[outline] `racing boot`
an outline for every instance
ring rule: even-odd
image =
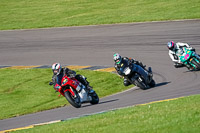
[[[124,83],[123,81],[124,85],[125,86],[129,86],[131,84],[126,77],[125,79],[124,77]]]
[[[148,72],[145,70],[147,74],[148,75],[144,76],[142,75],[143,80],[144,79],[146,85],[147,85],[151,82],[151,78],[150,77],[149,72]]]
[[[185,65],[189,71],[192,71],[194,68],[188,64]]]
[[[153,73],[151,67],[149,67],[148,70],[148,76],[151,76],[151,79],[153,77]]]
[[[89,93],[93,93],[93,87],[89,85],[89,82],[85,79],[88,79],[84,77],[83,80],[84,78],[84,83],[86,87],[89,91]]]
[[[180,63],[174,63],[174,67],[177,68],[185,67],[184,66],[184,64]]]
[[[86,87],[90,90],[92,90],[92,86],[89,85],[89,82],[87,82]]]
[[[89,93],[93,93],[93,87],[89,85],[89,81],[87,85],[86,86],[86,87],[89,91]]]

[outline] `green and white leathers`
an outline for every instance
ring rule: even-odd
[[[176,51],[176,55],[178,56],[180,61],[184,64],[189,67],[193,70],[200,70],[200,57],[193,51],[190,50],[192,49],[184,47]]]

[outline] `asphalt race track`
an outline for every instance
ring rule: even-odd
[[[0,31],[0,66],[15,65],[50,65],[55,62],[59,62],[62,64],[77,65],[108,66],[112,67],[114,63],[113,60],[113,54],[117,52],[124,56],[131,57],[141,61],[147,66],[151,66],[154,73],[154,77],[157,84],[154,88],[146,90],[141,90],[135,87],[125,92],[110,96],[100,99],[100,104],[92,106],[89,104],[85,104],[79,109],[69,106],[51,110],[41,112],[8,119],[0,120],[0,131],[10,129],[56,120],[64,120],[66,119],[103,111],[123,107],[155,101],[191,95],[196,94],[200,94],[200,72],[190,72],[185,68],[175,69],[168,55],[168,50],[166,46],[167,42],[172,40],[174,41],[187,42],[196,49],[197,53],[200,53],[200,20],[189,20],[185,21],[173,21],[163,22],[141,23],[107,25],[78,27],[62,28],[42,29],[26,30],[4,31]]]

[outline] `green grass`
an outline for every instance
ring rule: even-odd
[[[51,79],[52,73],[51,69],[0,69],[0,108],[1,106],[0,115],[0,119],[3,119],[16,116],[40,111],[54,108],[63,106],[69,103],[67,101],[63,96],[58,97],[59,93],[55,93],[53,87],[48,85],[48,84]],[[120,79],[116,74],[105,72],[100,72],[88,70],[77,70],[77,74],[82,74],[87,77],[91,85],[100,97],[106,96],[115,93],[122,91],[128,88],[123,86],[123,79]]]
[[[171,20],[182,19],[191,19],[200,18],[200,0],[142,0],[78,0],[28,0],[1,0],[0,9],[0,30],[17,29],[26,29],[35,28],[54,27],[74,26],[87,25],[93,25],[106,24],[123,23],[135,22],[154,21]]]
[[[100,114],[84,117],[78,119],[74,119],[52,124],[41,126],[37,126],[31,129],[16,131],[22,133],[24,132],[29,133],[51,133],[55,132],[64,133],[111,133],[109,132],[118,133],[136,133],[134,132],[143,133],[200,133],[200,95],[194,95],[196,96],[191,96],[183,98],[176,100],[163,102],[159,103],[149,104],[141,106],[136,106]]]

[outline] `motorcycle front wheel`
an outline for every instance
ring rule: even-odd
[[[147,86],[142,82],[137,81],[139,80],[135,80],[134,83],[135,85],[143,90],[147,89]]]
[[[200,64],[198,63],[193,59],[191,62],[192,63],[196,66],[196,69],[200,70]]]
[[[67,99],[70,104],[76,108],[80,108],[81,106],[81,104],[80,97],[76,91],[74,91],[75,95],[74,97],[69,91],[66,91],[64,94],[66,99]]]

